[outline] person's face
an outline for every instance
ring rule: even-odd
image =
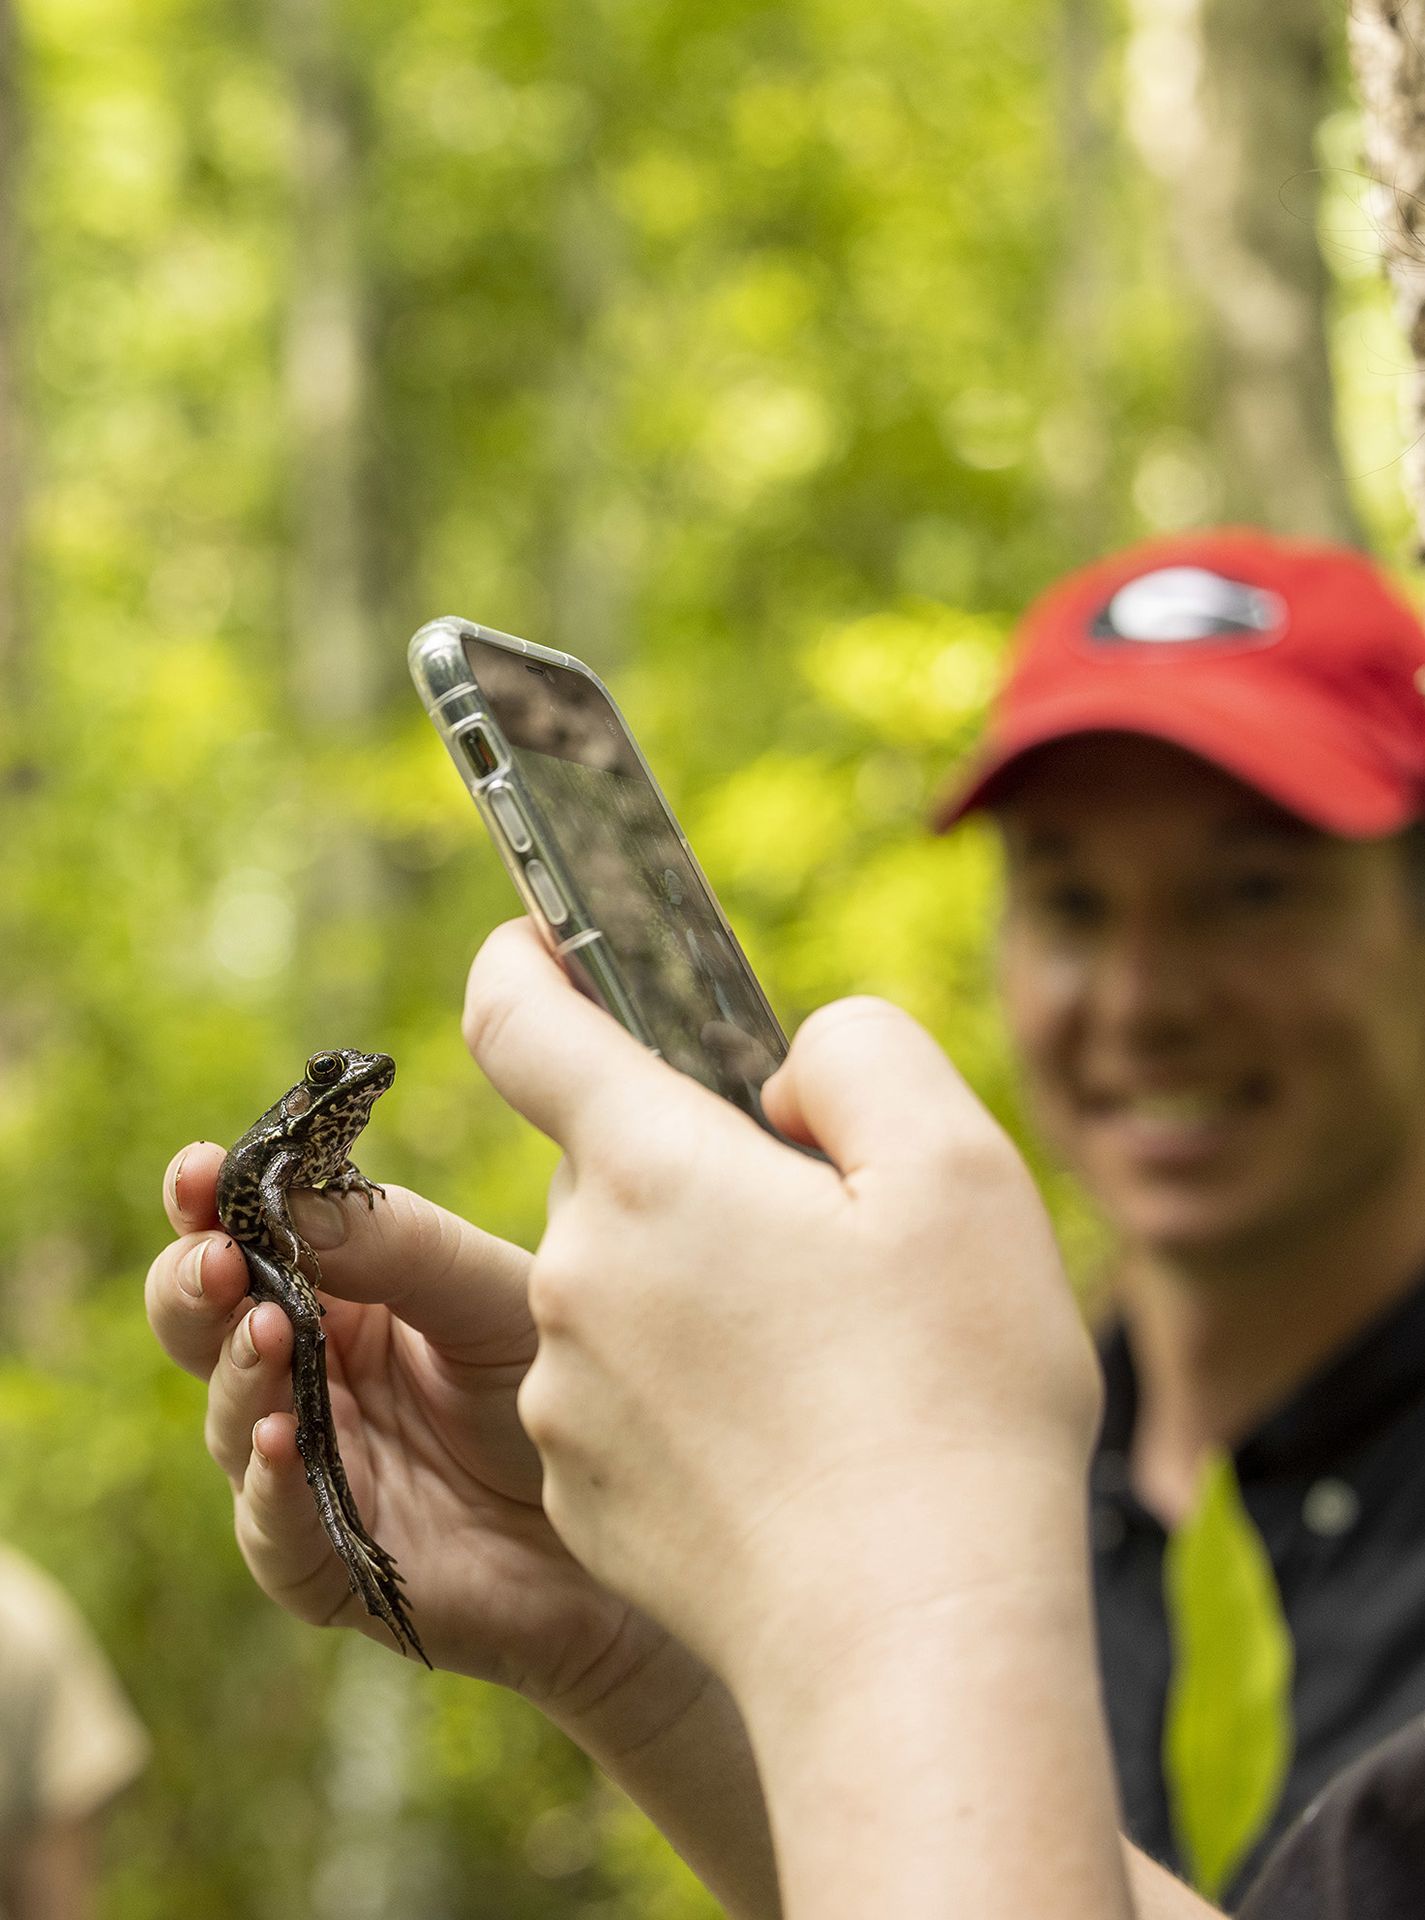
[[[1400,841],[1349,843],[1308,829],[1214,768],[1168,746],[1127,735],[1061,742],[1034,757],[1000,815],[1009,873],[1000,965],[1007,1012],[1040,1126],[1130,1246],[1183,1257],[1227,1257],[1304,1232],[1410,1174],[1425,1128],[1425,941],[1411,908]]]

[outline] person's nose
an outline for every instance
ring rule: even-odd
[[[1123,917],[1102,941],[1095,956],[1090,985],[1093,1012],[1100,1024],[1125,1041],[1141,1044],[1190,1031],[1199,1017],[1203,999],[1204,977],[1201,952],[1184,927],[1161,915],[1138,914]]]

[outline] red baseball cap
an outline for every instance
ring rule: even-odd
[[[1004,798],[1026,755],[1053,741],[1087,733],[1126,732],[1162,739],[1210,762],[1310,824],[1346,838],[1390,835],[1425,813],[1425,626],[1373,564],[1352,550],[1235,528],[1152,540],[1074,573],[1046,592],[1024,616],[1013,669],[993,712],[981,754],[932,815],[937,832]]]

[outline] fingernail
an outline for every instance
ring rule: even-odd
[[[180,1183],[184,1166],[188,1157],[186,1149],[174,1167],[170,1184],[169,1197],[175,1211],[182,1211],[182,1205],[180,1197]]]
[[[258,1433],[263,1421],[260,1420],[254,1424],[251,1441],[253,1454],[265,1465],[271,1464],[258,1439]]]
[[[299,1197],[294,1195],[291,1209],[294,1221],[304,1238],[317,1250],[326,1251],[342,1245],[347,1238],[347,1212],[334,1200],[315,1193],[304,1193]]]
[[[255,1365],[259,1358],[251,1327],[252,1314],[248,1313],[239,1324],[234,1333],[231,1352],[234,1365],[241,1369],[247,1369]]]
[[[206,1239],[199,1242],[181,1261],[177,1275],[178,1285],[185,1294],[195,1300],[203,1298],[203,1264],[208,1244]]]

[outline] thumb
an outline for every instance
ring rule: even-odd
[[[827,1005],[811,1015],[797,1032],[787,1057],[762,1088],[763,1109],[774,1128],[788,1138],[823,1150],[845,1177],[872,1165],[920,1164],[953,1138],[966,1139],[996,1128],[936,1042],[914,1019],[885,1000],[856,996]]]

